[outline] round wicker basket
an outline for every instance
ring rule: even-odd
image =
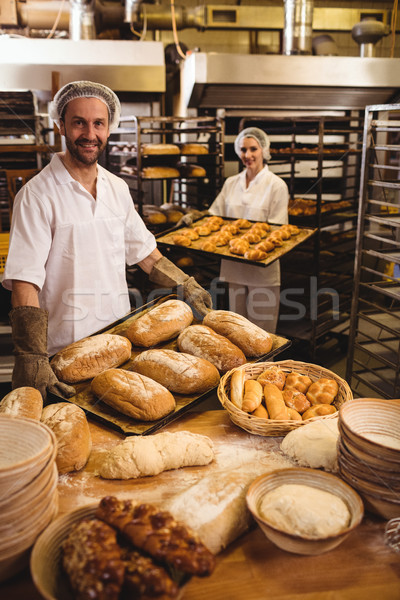
[[[230,401],[230,383],[232,374],[239,369],[245,369],[246,379],[255,379],[265,370],[271,367],[278,367],[286,373],[294,372],[309,376],[313,382],[323,377],[333,379],[338,383],[339,391],[333,403],[338,410],[344,402],[353,398],[352,392],[347,382],[333,372],[318,365],[298,361],[287,360],[271,362],[249,363],[228,372],[221,377],[217,392],[219,400],[228,413],[231,421],[249,433],[264,436],[282,436],[295,429],[315,420],[335,418],[337,413],[326,416],[316,417],[303,421],[288,420],[282,421],[265,419],[254,416],[239,409]]]

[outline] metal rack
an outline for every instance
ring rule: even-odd
[[[366,106],[365,113],[357,235],[353,298],[352,304],[346,377],[356,396],[363,397],[400,398],[400,104]]]
[[[107,149],[107,158],[108,168],[126,180],[131,190],[133,199],[140,213],[144,204],[160,205],[167,202],[176,204],[183,207],[193,207],[201,210],[209,206],[210,202],[217,194],[223,183],[224,149],[224,121],[216,117],[196,117],[192,118],[176,117],[142,117],[128,116],[121,118],[120,127],[113,133]],[[143,176],[143,169],[147,166],[165,166],[176,167],[180,163],[200,164],[206,171],[206,177],[186,177],[147,179]],[[205,144],[208,148],[208,154],[185,155],[183,154],[143,155],[140,150],[143,143],[170,143],[178,145],[191,142]],[[131,175],[123,172],[122,168],[131,165],[135,172]]]
[[[320,347],[330,341],[343,352],[347,339],[347,329],[351,302],[361,156],[363,116],[360,111],[342,111],[341,113],[285,117],[254,117],[242,119],[239,129],[253,125],[265,130],[271,139],[271,158],[269,168],[287,182],[290,194],[289,219],[290,223],[317,229],[312,238],[281,261],[281,302],[278,332],[298,342],[314,361]]]

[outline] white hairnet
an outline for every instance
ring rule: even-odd
[[[252,138],[256,140],[260,146],[262,150],[264,160],[268,161],[271,157],[269,149],[270,147],[270,142],[267,134],[262,130],[258,128],[254,127],[249,127],[241,131],[236,138],[234,144],[234,148],[236,153],[240,159],[241,154],[240,150],[241,146],[241,143],[244,138]]]
[[[75,81],[67,84],[60,89],[55,95],[53,100],[50,104],[49,111],[49,116],[59,125],[64,109],[69,102],[77,98],[88,98],[92,97],[100,100],[107,105],[109,115],[109,129],[111,131],[117,128],[119,123],[120,118],[121,108],[119,100],[115,93],[109,88],[101,84],[89,81]]]

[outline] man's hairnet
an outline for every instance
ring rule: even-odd
[[[264,160],[268,161],[271,157],[269,149],[270,147],[270,142],[267,134],[262,130],[258,128],[254,127],[249,127],[241,131],[236,138],[234,144],[234,148],[236,153],[240,159],[241,154],[240,150],[241,146],[241,143],[244,138],[252,138],[256,140],[260,146],[262,150]]]
[[[69,102],[77,98],[97,98],[107,105],[109,115],[109,129],[111,131],[117,128],[119,123],[120,118],[121,108],[119,100],[115,93],[109,88],[101,84],[89,81],[75,81],[67,84],[60,89],[56,94],[52,102],[50,103],[49,112],[50,117],[59,125],[64,109]]]

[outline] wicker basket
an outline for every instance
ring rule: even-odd
[[[221,377],[217,393],[222,406],[227,410],[233,423],[250,433],[265,436],[282,436],[294,429],[316,420],[334,418],[336,414],[312,418],[304,421],[288,421],[269,420],[254,416],[239,409],[230,401],[230,383],[232,374],[239,369],[245,369],[246,379],[255,379],[265,370],[271,367],[278,367],[286,373],[294,372],[309,376],[313,382],[322,377],[333,379],[338,383],[339,391],[333,403],[338,410],[344,402],[353,398],[351,390],[347,382],[331,371],[318,365],[298,361],[286,360],[284,361],[250,363],[231,370]]]

